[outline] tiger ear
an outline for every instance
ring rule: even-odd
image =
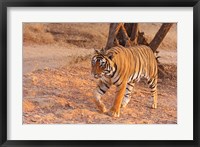
[[[112,52],[109,52],[107,55],[107,56],[111,61],[113,58],[114,57]]]
[[[94,50],[96,54],[100,54],[101,51],[98,49],[94,49]]]
[[[94,49],[96,54],[100,54],[104,55],[105,53],[105,49],[103,48],[101,49]]]
[[[100,49],[101,54],[103,54],[104,56],[105,52],[105,49],[102,47],[101,51]]]

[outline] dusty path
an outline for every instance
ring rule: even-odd
[[[154,110],[150,108],[152,100],[150,97],[150,93],[147,84],[143,81],[137,84],[132,95],[132,99],[126,108],[121,109],[121,114],[120,118],[113,118],[105,114],[100,114],[93,101],[93,91],[95,88],[97,82],[90,74],[90,62],[89,60],[78,63],[58,68],[52,68],[40,69],[24,74],[23,79],[24,88],[23,89],[23,123],[28,124],[38,123],[41,124],[57,124],[55,123],[64,124],[72,123],[81,124],[111,124],[109,123],[115,124],[119,123],[126,124],[173,124],[177,123],[177,118],[176,83],[176,79],[173,80],[169,79],[159,80],[158,87],[158,108]],[[113,94],[116,87],[111,87],[111,88],[102,99],[108,109],[111,107],[114,98]],[[176,70],[176,67],[172,66],[167,66],[171,71]]]
[[[27,73],[40,69],[51,68],[56,68],[66,66],[72,64],[70,63],[75,63],[88,58],[93,54],[93,50],[87,50],[83,48],[78,48],[78,52],[77,49],[73,49],[78,47],[71,48],[68,48],[56,45],[34,45],[30,46],[24,46],[23,53],[23,72],[24,74]]]

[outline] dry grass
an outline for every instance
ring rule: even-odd
[[[39,23],[33,23],[29,24],[25,23],[23,25],[23,41],[24,43],[28,43],[45,44],[50,44],[55,43],[55,41],[53,35],[51,33],[47,32],[47,26],[45,24]]]
[[[109,25],[105,23],[101,24],[95,23],[82,23],[80,24],[66,23],[25,23],[23,25],[24,29],[23,36],[24,36],[23,41],[25,45],[32,44],[41,44],[39,45],[46,44],[59,44],[60,46],[64,46],[68,47],[72,45],[79,47],[90,48],[101,48],[105,45],[108,32]]]
[[[57,44],[61,46],[70,47],[78,47],[90,49],[91,48],[100,48],[105,47],[108,35],[109,29],[109,24],[107,23],[23,23],[24,30],[23,34],[24,36],[23,40],[25,45],[32,44],[41,44],[39,45],[48,44]],[[177,37],[176,24],[174,24],[164,39],[159,48],[168,50],[171,49],[176,49],[176,47],[177,41],[176,43]],[[145,32],[145,36],[148,40],[149,43],[155,35],[156,33],[159,29],[161,25],[161,23],[140,23],[140,27],[139,25],[141,31]]]

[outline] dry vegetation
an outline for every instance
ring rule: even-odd
[[[62,23],[50,23],[46,24],[42,23],[35,23],[27,24],[28,23],[24,24],[24,31],[23,35],[25,45],[28,44],[37,44],[42,45],[51,44],[56,44],[60,46],[71,47],[76,47],[89,49],[94,48],[100,48],[104,46],[107,38],[108,26],[108,24],[93,24],[83,23],[79,24],[75,23],[66,23],[68,24]]]
[[[151,103],[150,94],[147,84],[144,80],[137,84],[132,94],[132,98],[126,109],[122,109],[120,118],[113,118],[105,114],[100,114],[93,101],[93,91],[95,88],[97,82],[90,74],[90,58],[93,52],[93,48],[101,48],[105,46],[109,28],[109,24],[103,23],[104,24],[82,23],[76,24],[71,23],[61,24],[57,23],[51,24],[39,23],[24,23],[23,27],[23,42],[24,40],[23,49],[23,124],[58,124],[73,123],[84,124],[88,123],[103,124],[108,123],[139,124],[156,124],[160,123],[165,124],[177,124],[177,99],[176,94],[177,90],[176,75],[176,51],[177,41],[176,27],[175,23],[159,48],[162,62],[167,73],[167,76],[159,79],[158,88],[158,109],[154,110],[150,108]],[[148,24],[140,24],[140,29],[145,32],[146,37],[150,41],[159,28],[161,24],[156,24],[150,23]],[[113,94],[115,89],[113,86],[103,98],[104,103],[106,103],[107,109],[111,107],[114,98]]]

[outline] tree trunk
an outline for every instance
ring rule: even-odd
[[[118,45],[122,45],[127,47],[131,46],[130,39],[125,28],[123,23],[111,23],[110,25],[108,38],[107,43],[105,48],[106,50],[112,47],[116,44]],[[120,36],[117,35],[120,34]]]
[[[134,45],[146,45],[150,47],[153,51],[154,52],[156,52],[156,50],[159,46],[163,40],[166,35],[173,24],[171,23],[163,23],[159,30],[156,34],[152,41],[149,44],[144,36],[144,32],[140,32],[138,23],[111,23],[110,25],[108,38],[107,43],[105,48],[106,50],[112,47],[117,45],[121,45],[127,47]]]
[[[138,34],[139,30],[138,27],[138,23],[134,23],[132,27],[130,38],[130,39],[133,43],[133,44],[137,45],[138,43]]]
[[[121,29],[123,30],[122,26],[125,24],[122,23],[111,23],[110,25],[108,38],[107,43],[105,48],[106,50],[114,46],[114,43],[119,42],[114,40],[118,39],[116,37],[118,33]],[[122,36],[125,37],[125,35]]]
[[[124,26],[125,25],[121,25],[121,30],[123,31],[121,31],[123,39],[124,39],[125,43],[125,45],[123,46],[127,47],[131,46],[130,39]]]
[[[156,50],[159,46],[163,40],[166,35],[173,24],[171,23],[163,23],[159,30],[156,34],[152,41],[150,42],[149,46],[153,51],[154,53]]]
[[[113,47],[115,38],[116,38],[116,34],[117,35],[122,24],[123,23],[111,23],[109,28],[109,32],[106,46],[105,48],[106,50],[112,47]]]
[[[139,24],[137,23],[126,23],[125,22],[124,27],[126,31],[125,31],[121,29],[119,31],[116,37],[117,38],[120,45],[128,47],[126,46],[132,46],[140,44],[141,45],[147,45],[147,46],[149,45],[146,38],[144,36],[144,32],[140,32],[139,29]],[[126,32],[129,38],[129,40],[124,38],[123,35],[124,32]]]
[[[133,25],[136,23],[125,23],[124,26],[126,30],[129,37],[131,37],[131,32],[132,34]]]

